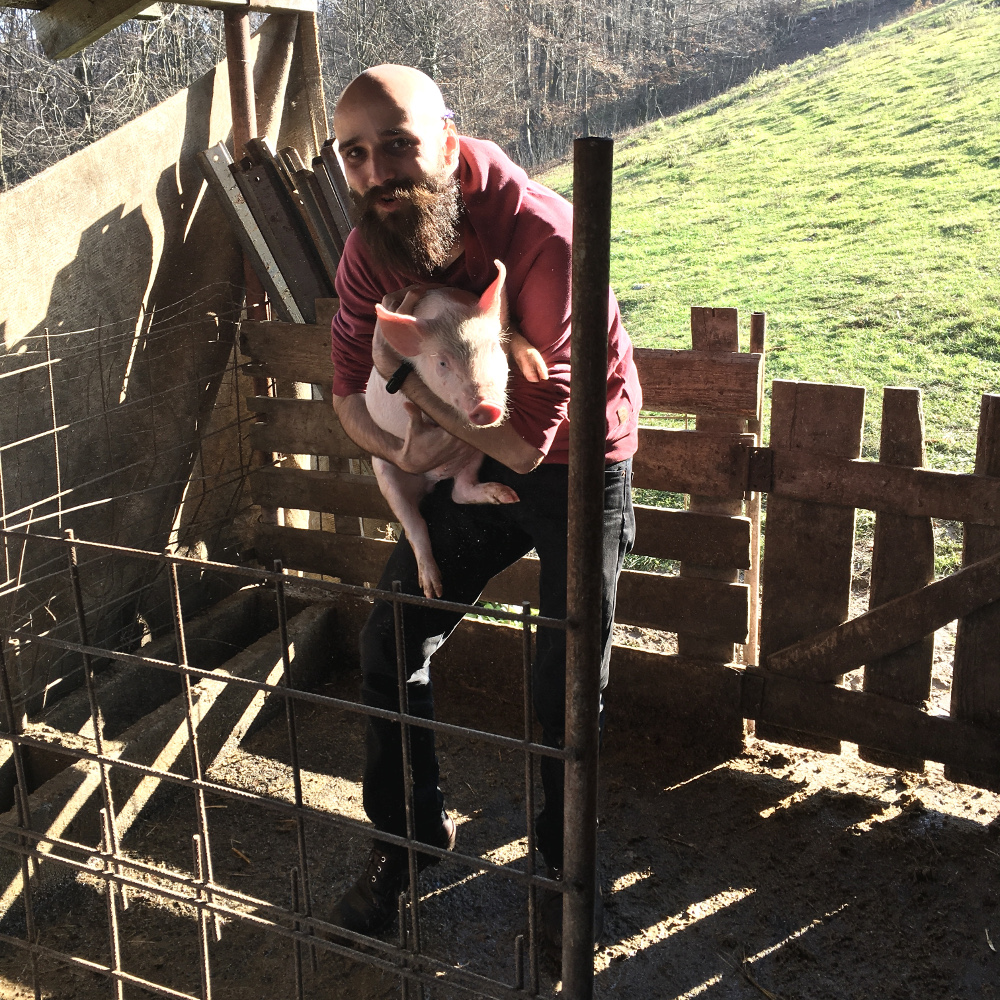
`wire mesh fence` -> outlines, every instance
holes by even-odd
[[[399,655],[401,701],[397,712],[310,690],[303,681],[308,645],[288,622],[300,603],[285,592],[295,582],[276,568],[268,571],[73,539],[4,531],[5,541],[47,547],[51,573],[61,573],[74,602],[74,630],[44,631],[25,623],[3,628],[0,662],[5,729],[0,748],[13,761],[15,806],[3,832],[0,940],[25,955],[24,984],[38,997],[53,995],[46,985],[61,967],[103,978],[114,996],[145,994],[207,1000],[230,973],[220,973],[215,960],[224,937],[252,931],[271,944],[285,995],[318,996],[320,964],[332,957],[349,958],[397,978],[401,997],[466,995],[492,997],[535,995],[539,992],[538,893],[565,891],[562,883],[542,876],[535,868],[533,821],[536,761],[574,759],[572,732],[561,749],[534,743],[531,696],[532,631],[537,628],[566,629],[566,621],[539,617],[526,605],[517,610],[432,602],[453,611],[488,616],[522,629],[522,731],[515,735],[409,715],[406,702],[406,667]],[[470,747],[486,747],[523,757],[523,834],[514,860],[441,849],[413,839],[411,771],[406,761],[407,837],[379,833],[380,840],[406,848],[411,887],[399,900],[399,932],[394,942],[372,938],[334,926],[324,919],[313,878],[318,848],[339,836],[371,837],[373,827],[350,814],[335,794],[316,795],[302,757],[314,736],[303,739],[299,723],[305,711],[336,712],[359,719],[376,716],[400,724],[406,749],[411,727],[425,727]],[[462,868],[462,878],[496,877],[517,886],[527,920],[506,958],[495,955],[479,969],[437,952],[421,928],[429,896],[420,896],[420,872],[429,857]],[[178,571],[223,574],[274,608],[278,658],[274,669],[259,676],[197,666],[187,652],[190,617],[183,608]],[[168,581],[176,655],[169,659],[144,655],[145,645],[115,647],[92,642],[83,596],[88,569],[100,558],[149,564]],[[77,658],[89,709],[85,741],[72,734],[43,733],[26,720],[16,698],[19,659],[36,646]],[[178,679],[181,691],[168,727],[174,748],[160,740],[152,714],[139,727],[153,748],[136,755],[120,740],[106,738],[104,667],[133,669],[135,682],[169,673]],[[271,876],[286,887],[283,893],[242,892],[227,874],[216,874],[228,832],[233,853],[246,858],[222,823],[237,806],[257,824],[280,823],[294,843]],[[284,780],[279,789],[255,790],[254,783],[214,767],[220,742],[246,731],[246,718],[266,703],[284,719]],[[83,955],[49,932],[53,879],[88,886],[91,914],[103,898],[107,928],[103,944]],[[135,944],[137,913],[153,905],[175,907],[188,924],[188,948],[158,970]],[[85,775],[87,780],[53,804],[32,794],[32,753],[59,755],[63,771]],[[431,604],[423,597],[311,580],[311,594],[325,600],[360,598],[392,602],[399,651],[405,604]],[[155,789],[174,794],[167,857],[155,857],[135,836],[137,816],[158,817],[150,802]],[[188,843],[186,861],[177,853],[182,842]],[[73,837],[73,829],[89,829],[90,836]]]

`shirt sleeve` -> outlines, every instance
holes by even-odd
[[[373,363],[371,347],[376,318],[374,304],[382,300],[384,292],[373,280],[358,247],[359,236],[353,231],[348,240],[336,276],[336,289],[339,299],[339,308],[333,319],[331,331],[331,355],[334,367],[333,393],[339,397],[365,392]]]
[[[513,307],[521,333],[542,355],[549,369],[549,379],[535,383],[529,382],[516,370],[511,374],[510,423],[520,436],[544,455],[548,454],[560,426],[567,420],[570,390],[571,276],[570,244],[563,238],[553,234],[542,240],[537,254],[530,260]]]

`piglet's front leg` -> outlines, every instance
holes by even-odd
[[[513,489],[496,482],[481,483],[478,478],[478,472],[483,456],[479,454],[476,459],[462,468],[455,476],[451,499],[456,503],[465,504],[503,504],[519,502],[519,497]]]
[[[427,524],[419,512],[419,502],[434,484],[423,475],[407,473],[392,464],[373,456],[373,468],[381,491],[404,530],[417,562],[419,582],[425,596],[431,598],[443,596],[443,588],[440,571],[433,554]]]

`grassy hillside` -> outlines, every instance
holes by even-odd
[[[629,330],[640,347],[688,347],[690,305],[738,306],[745,345],[751,310],[767,311],[769,326],[767,377],[862,384],[869,389],[864,453],[876,455],[882,385],[922,386],[931,466],[971,472],[980,393],[1000,390],[1000,6],[964,0],[921,9],[876,33],[763,75],[710,102],[622,137],[617,144],[612,276]],[[541,179],[565,193],[571,184],[571,167],[561,167]]]

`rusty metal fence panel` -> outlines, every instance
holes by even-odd
[[[126,983],[158,996],[209,1000],[213,986],[212,952],[227,924],[238,923],[292,943],[295,997],[310,996],[305,966],[315,967],[324,953],[347,957],[399,976],[401,997],[416,996],[425,985],[446,986],[474,996],[504,998],[538,994],[539,983],[535,901],[538,889],[564,892],[563,884],[537,875],[533,857],[534,761],[543,755],[566,762],[576,755],[571,732],[563,749],[534,743],[531,698],[532,628],[567,629],[567,622],[535,615],[527,604],[517,612],[436,601],[434,605],[521,625],[524,735],[520,738],[408,715],[404,703],[393,713],[298,687],[288,633],[288,578],[279,566],[266,571],[86,541],[3,531],[3,542],[63,548],[64,570],[76,599],[78,642],[14,626],[0,629],[0,693],[4,711],[0,747],[10,746],[16,770],[16,827],[8,827],[1,848],[17,858],[16,892],[24,934],[0,933],[0,941],[25,953],[36,998],[43,995],[42,959],[108,978],[115,996],[123,997]],[[304,801],[296,711],[309,704],[398,721],[405,731],[415,725],[524,754],[524,807],[528,849],[523,863],[517,867],[420,844],[420,853],[446,857],[474,872],[498,875],[527,887],[529,934],[516,937],[508,979],[490,978],[437,958],[421,947],[419,893],[401,895],[399,937],[393,942],[370,938],[333,926],[316,916],[310,884],[310,825],[331,825],[370,837],[373,827],[343,815],[318,809]],[[80,656],[90,708],[93,750],[68,740],[57,749],[67,760],[95,763],[101,784],[100,838],[93,844],[34,828],[30,811],[25,752],[53,748],[26,729],[14,694],[12,650],[38,644]],[[182,567],[232,576],[270,592],[277,607],[283,667],[277,681],[265,682],[191,666],[186,654],[186,618],[182,612],[177,570]],[[205,679],[279,700],[284,710],[293,783],[291,799],[257,793],[206,776],[199,747],[200,710],[192,697],[192,686]],[[81,588],[80,553],[156,563],[170,581],[177,655],[172,661],[90,645]],[[186,704],[185,721],[189,774],[123,759],[103,739],[102,709],[94,671],[99,660],[177,674]],[[213,824],[205,795],[219,802],[236,801],[294,824],[297,863],[290,868],[288,902],[285,906],[234,889],[215,877],[212,866]],[[200,991],[189,993],[130,970],[123,956],[120,918],[137,892],[184,906],[197,922]],[[185,788],[193,793],[194,815],[190,817],[191,871],[151,862],[122,844],[111,777],[123,769],[140,778]],[[39,926],[46,913],[36,891],[39,864],[62,867],[70,878],[82,875],[101,884],[107,912],[108,946],[105,961],[93,961],[42,944]],[[309,581],[311,590],[392,602],[400,630],[403,604],[430,604],[425,598],[321,581]],[[380,839],[407,847],[412,884],[419,885],[414,840],[380,833]],[[408,805],[412,794],[412,774],[404,771]]]

